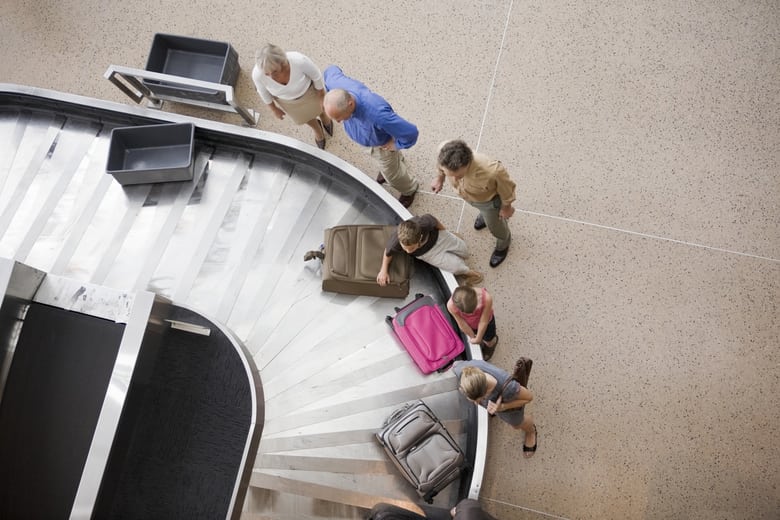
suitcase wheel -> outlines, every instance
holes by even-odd
[[[392,326],[392,316],[388,315],[385,317],[385,321],[388,325]]]
[[[455,359],[451,359],[448,363],[441,367],[436,370],[437,373],[443,373],[449,370],[453,366]]]

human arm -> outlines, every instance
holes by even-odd
[[[374,114],[374,125],[382,130],[391,136],[390,140],[381,146],[383,149],[406,149],[412,147],[418,140],[419,132],[416,126],[397,115],[388,104],[384,103]]]
[[[434,193],[438,193],[442,190],[446,176],[444,172],[442,171],[440,167],[437,167],[437,173],[431,183],[431,188]]]
[[[270,103],[266,105],[272,112],[276,118],[281,120],[285,118],[286,113],[273,103]]]
[[[263,83],[265,75],[255,66],[252,71],[252,80],[261,99],[278,119],[284,119],[285,114],[281,109],[274,104],[274,97]]]
[[[341,80],[344,76],[342,70],[338,66],[334,65],[329,65],[322,73],[323,79],[326,91],[329,91],[335,88],[342,88],[334,84]]]
[[[459,311],[453,301],[451,297],[448,301],[446,306],[449,313],[451,314],[459,328],[468,338],[472,338],[474,335],[474,331],[468,324],[460,315]]]
[[[297,52],[296,61],[300,71],[300,73],[309,78],[316,90],[324,92],[325,86],[322,74],[320,70],[309,57]]]
[[[483,307],[477,331],[473,338],[469,341],[474,344],[478,344],[482,343],[484,335],[491,320],[493,303],[492,297],[485,289],[483,292]]]
[[[497,413],[509,411],[520,408],[531,402],[534,398],[532,393],[525,387],[517,385],[519,386],[519,390],[512,400],[504,402],[503,399],[503,395],[498,398],[496,402],[488,401],[487,410],[491,415]]]
[[[509,204],[502,204],[502,205],[499,211],[499,217],[503,219],[507,219],[509,218],[514,214],[515,210],[515,209],[510,202]]]
[[[380,271],[377,276],[377,283],[381,286],[385,286],[390,282],[389,273],[389,267],[392,260],[392,253],[387,250],[385,250],[383,254],[382,263]]]
[[[435,221],[435,227],[436,229],[441,231],[446,229],[444,225],[437,219],[431,215],[427,215]]]
[[[512,204],[516,198],[516,183],[510,178],[506,169],[500,161],[496,161],[493,165],[495,169],[495,174],[496,190],[501,201],[501,206],[499,212],[499,216],[504,219],[508,219],[514,214],[515,210]]]

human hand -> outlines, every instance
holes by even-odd
[[[431,183],[431,188],[433,192],[434,193],[438,193],[442,190],[444,182],[444,180],[441,176],[437,176]]]
[[[499,213],[499,217],[503,219],[508,219],[514,214],[515,210],[512,205],[505,205],[500,208]]]
[[[476,334],[475,336],[469,336],[468,338],[470,343],[473,344],[479,344],[483,341],[481,339],[477,339],[477,338]]]
[[[377,276],[377,283],[381,286],[385,286],[390,282],[389,275],[386,271],[380,271]]]
[[[274,105],[271,105],[271,109],[277,119],[283,120],[285,116],[285,113],[279,108]]]
[[[496,402],[490,401],[488,401],[486,409],[490,415],[493,415],[498,412],[502,402],[502,396],[499,396],[499,397]]]
[[[395,141],[392,137],[388,142],[380,146],[379,148],[386,151],[392,151],[397,149],[395,143]]]

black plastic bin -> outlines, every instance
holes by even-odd
[[[119,183],[123,185],[191,180],[193,176],[193,166],[194,125],[190,123],[175,123],[154,125],[114,128],[111,133],[106,172],[114,176]]]
[[[158,33],[154,37],[145,70],[220,84],[235,86],[240,68],[236,51],[229,43]],[[158,96],[169,96],[193,100],[219,103],[223,101],[217,91],[194,87],[188,87],[159,81],[145,80],[145,85]]]

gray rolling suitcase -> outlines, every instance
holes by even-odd
[[[383,287],[375,281],[381,267],[383,253],[388,239],[398,227],[393,225],[345,225],[325,229],[324,254],[322,269],[322,291],[359,295],[404,298],[408,295],[412,260],[409,255],[396,255],[390,265],[390,283]]]
[[[385,421],[381,429],[376,436],[387,454],[402,474],[416,489],[418,493],[426,502],[431,503],[435,495],[460,476],[462,470],[466,467],[465,458],[461,449],[444,426],[426,404],[421,400],[406,405],[394,411]]]

